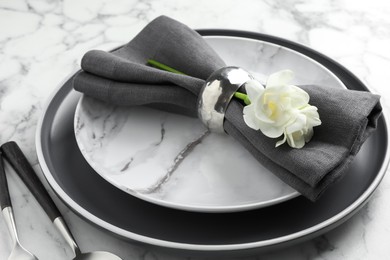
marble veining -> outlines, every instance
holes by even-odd
[[[161,192],[161,189],[164,188],[163,185],[168,182],[171,178],[172,175],[177,169],[180,165],[195,148],[198,144],[202,143],[202,142],[210,133],[209,131],[205,130],[199,137],[186,145],[175,157],[171,165],[166,171],[162,178],[158,179],[157,182],[146,190],[141,191],[141,193],[146,194],[151,194]],[[163,140],[162,138],[161,141]]]
[[[382,104],[388,109],[390,90],[388,86],[388,69],[390,65],[390,2],[385,0],[372,1],[356,0],[320,0],[316,1],[298,0],[283,1],[253,0],[234,1],[230,0],[167,1],[145,0],[116,1],[110,0],[87,0],[83,1],[69,0],[0,0],[0,133],[1,143],[12,139],[18,142],[35,168],[39,171],[36,158],[34,138],[37,121],[41,113],[45,100],[67,74],[78,66],[80,57],[88,50],[94,48],[109,49],[124,43],[132,37],[148,22],[162,13],[184,22],[194,28],[221,28],[253,31],[275,35],[304,44],[328,55],[352,71],[374,91],[382,95]],[[390,205],[388,201],[390,194],[390,180],[387,174],[371,200],[358,214],[336,229],[316,239],[285,249],[244,259],[280,260],[309,259],[321,260],[356,259],[366,260],[387,259],[390,254],[388,239],[390,235]],[[72,255],[65,243],[39,208],[29,192],[19,180],[8,173],[17,224],[22,242],[42,260],[71,259]],[[129,260],[181,260],[198,258],[175,256],[151,250],[145,247],[130,244],[114,237],[90,225],[73,213],[56,198],[59,206],[82,249],[86,250],[99,249],[112,251]],[[0,259],[7,259],[11,245],[6,227],[0,217]]]

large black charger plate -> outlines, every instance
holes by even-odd
[[[288,245],[315,237],[333,228],[349,218],[367,202],[384,176],[389,161],[387,124],[384,115],[379,120],[378,129],[366,142],[352,164],[346,177],[327,191],[317,202],[313,203],[302,197],[296,198],[287,202],[261,209],[234,213],[199,213],[176,210],[155,205],[136,198],[114,187],[99,176],[87,163],[78,149],[73,130],[73,119],[76,105],[80,95],[72,89],[72,77],[66,79],[50,100],[39,123],[36,142],[39,161],[44,174],[51,187],[64,202],[79,215],[102,228],[127,239],[187,253],[207,253],[208,255],[230,253],[253,253]],[[329,58],[304,46],[276,37],[255,33],[227,30],[198,30],[203,35],[218,35],[251,38],[270,42],[291,48],[312,58],[324,65],[340,78],[349,89],[368,91],[364,84],[345,68]]]

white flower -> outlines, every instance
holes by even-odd
[[[257,80],[252,80],[245,85],[248,96],[251,104],[244,107],[244,120],[249,127],[256,130],[260,130],[266,136],[272,138],[277,138],[284,134],[284,138],[276,143],[276,147],[286,142],[293,148],[301,148],[310,140],[313,135],[313,127],[320,125],[321,123],[318,112],[316,107],[309,104],[309,95],[305,91],[294,85],[288,85],[293,78],[293,72],[289,70],[284,70],[270,75],[267,81],[265,89]]]

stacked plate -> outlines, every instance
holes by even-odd
[[[73,72],[59,87],[50,100],[41,119],[37,135],[37,148],[39,161],[46,178],[57,195],[74,211],[96,225],[124,238],[187,253],[226,254],[246,254],[288,245],[314,237],[338,225],[350,217],[366,203],[384,176],[389,161],[387,119],[385,115],[380,118],[378,129],[365,143],[352,164],[346,177],[330,189],[315,203],[310,202],[282,182],[251,157],[249,153],[230,137],[208,134],[199,120],[143,107],[115,107],[81,95],[72,89]],[[240,66],[252,72],[260,81],[264,81],[269,73],[288,68],[295,71],[295,85],[313,84],[367,91],[367,87],[345,68],[327,57],[304,46],[278,38],[255,33],[225,30],[200,30],[206,40],[229,65]]]

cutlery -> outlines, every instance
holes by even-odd
[[[95,251],[86,253],[82,253],[77,244],[57,207],[40,181],[38,177],[21,150],[15,142],[11,141],[1,145],[1,151],[3,156],[10,164],[40,204],[50,219],[59,231],[71,248],[75,255],[74,260],[122,260],[121,258],[111,253],[103,251]]]
[[[12,239],[13,245],[14,245],[8,260],[38,260],[36,257],[22,246],[19,240],[16,227],[11,201],[8,188],[6,175],[3,163],[0,155],[0,204],[2,212],[4,218]],[[0,154],[1,156],[1,151]]]

